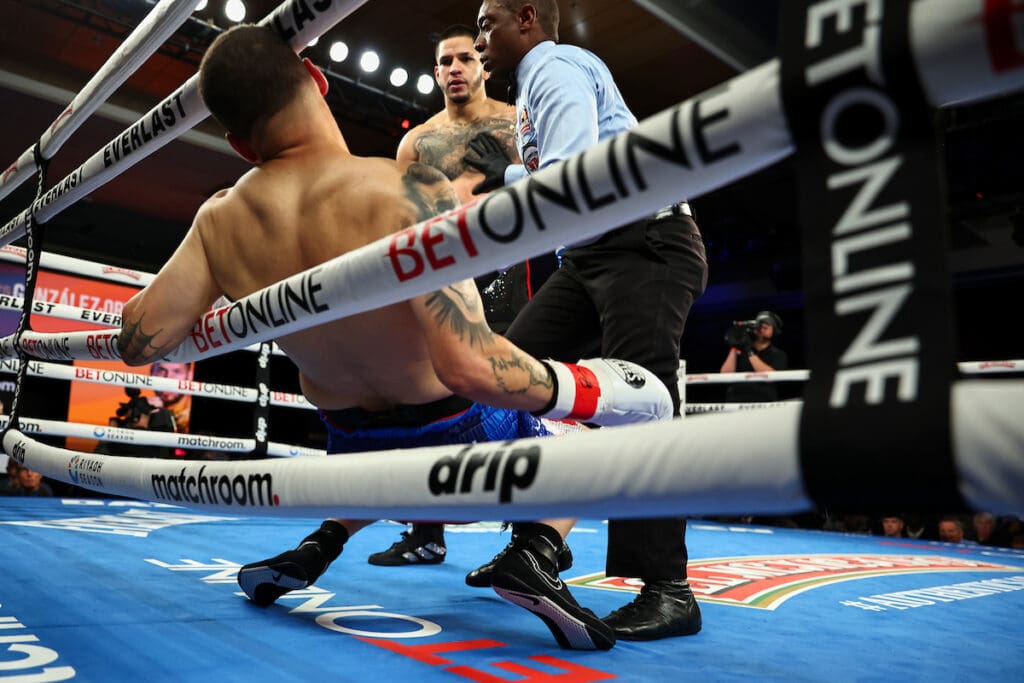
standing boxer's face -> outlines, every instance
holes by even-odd
[[[453,103],[460,104],[470,100],[483,86],[485,74],[478,55],[474,47],[472,39],[466,36],[455,36],[439,42],[437,50],[437,64],[434,69],[435,80],[447,99]]]

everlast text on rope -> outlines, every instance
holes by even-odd
[[[152,111],[150,116],[140,120],[103,148],[103,159],[105,167],[109,167],[140,148],[185,117],[186,113],[182,103],[183,90],[179,90],[172,95],[157,108]]]

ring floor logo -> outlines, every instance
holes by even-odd
[[[933,556],[866,554],[807,554],[803,555],[773,555],[693,560],[688,561],[687,574],[691,588],[698,601],[769,610],[774,610],[789,599],[807,591],[854,579],[888,575],[970,571],[997,572],[1022,572],[1023,567],[975,560]],[[572,579],[569,584],[606,590],[638,592],[643,584],[638,581],[596,573]]]

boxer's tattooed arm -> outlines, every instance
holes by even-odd
[[[406,196],[415,206],[418,219],[422,221],[455,208],[459,205],[459,201],[452,186],[440,171],[418,162],[414,162],[409,165],[403,178]]]
[[[142,329],[142,316],[137,320],[126,317],[123,320],[122,332],[117,336],[117,346],[123,360],[130,363],[140,364],[154,361],[164,356],[169,349],[164,347],[159,347],[153,344],[154,338],[162,332],[163,328],[149,332]]]
[[[472,281],[463,281],[428,294],[426,301],[427,308],[432,312],[437,323],[441,326],[448,326],[464,341],[468,340],[470,346],[478,346],[484,350],[491,342],[494,335],[486,321],[481,301]]]
[[[495,335],[487,324],[479,296],[472,281],[464,281],[429,294],[426,299],[426,304],[439,326],[446,326],[453,330],[461,341],[467,341],[471,345],[492,353],[486,357],[490,365],[497,387],[506,394],[513,395],[525,394],[532,386],[540,386],[551,389],[554,385],[549,372],[541,363],[523,353],[514,346],[495,345]]]
[[[518,354],[513,350],[507,358],[493,356],[489,358],[493,373],[499,387],[508,394],[524,394],[533,386],[554,387],[550,373],[543,365],[529,357]]]

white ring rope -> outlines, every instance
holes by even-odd
[[[19,423],[23,433],[60,437],[72,437],[118,443],[186,449],[196,449],[226,452],[247,453],[255,449],[255,439],[196,434],[129,429],[109,426],[20,417]],[[297,445],[268,442],[268,455],[279,457],[310,456],[324,456],[325,451]],[[6,428],[9,420],[7,416],[0,415],[0,429]]]
[[[44,252],[41,256],[40,265],[43,270],[60,271],[89,278],[142,288],[152,282],[155,275],[151,273],[93,262],[72,257]],[[68,292],[59,292],[38,286],[34,292],[32,313],[60,319],[82,321],[98,325],[103,324],[119,329],[121,324],[120,314],[123,309],[123,302],[117,302],[116,311],[94,309],[86,307],[79,307],[58,301]],[[27,255],[23,248],[9,245],[0,248],[0,260],[24,264]],[[23,298],[14,294],[10,295],[0,294],[0,309],[21,311],[24,304]],[[286,355],[275,342],[272,348],[272,354],[281,356]],[[244,347],[246,351],[260,352],[259,344]]]
[[[183,85],[101,149],[0,229],[0,245],[7,245],[24,235],[28,217],[34,214],[36,222],[45,223],[57,214],[195,126],[209,114],[198,93],[198,74],[185,81]],[[287,0],[259,23],[273,26],[297,52],[305,48],[312,39],[319,36],[364,4],[368,0],[334,0],[322,10],[304,0]]]
[[[141,288],[153,281],[154,274],[121,267],[112,266],[58,254],[43,252],[40,256],[40,266],[44,269],[60,271],[95,279],[133,286]],[[27,256],[25,248],[9,245],[0,248],[0,261],[24,264]]]
[[[89,488],[139,498],[257,514],[367,518],[530,519],[546,516],[648,516],[652,514],[731,514],[790,512],[813,507],[803,488],[798,450],[800,405],[765,410],[510,442],[351,454],[337,458],[197,464],[88,455],[37,443],[14,429],[5,433],[2,445],[15,460],[56,479],[74,482],[82,472],[93,477]],[[626,223],[685,196],[695,197],[779,160],[793,150],[781,109],[778,61],[772,61],[645,121],[640,127],[471,204],[295,276],[206,315],[171,359],[182,360],[210,356],[385,304],[393,303]],[[1020,403],[1024,382],[961,380],[951,388],[953,447],[962,496],[979,509],[1016,513],[1024,511],[1024,425]],[[988,61],[978,2],[919,0],[912,6],[912,45],[926,90],[934,104],[976,99],[1024,87],[1024,68],[995,72]],[[34,355],[46,358],[89,358],[87,336],[39,334],[30,340]],[[699,158],[696,133],[704,146],[737,145],[742,152],[719,160]],[[664,158],[630,144],[639,136],[665,149]],[[759,434],[738,448],[735,433]],[[620,163],[632,154],[635,165]]]
[[[132,32],[49,127],[43,133],[39,139],[40,154],[45,159],[51,159],[70,136],[110,95],[134,73],[193,12],[196,4],[194,0],[161,0]],[[37,171],[33,146],[24,152],[0,177],[0,200]]]
[[[810,378],[810,371],[805,369],[796,369],[777,371],[741,373],[717,373],[689,374],[685,376],[686,383],[695,385],[704,384],[719,384],[751,382],[755,383],[772,382],[805,381]],[[957,362],[957,368],[961,373],[974,375],[979,374],[996,374],[1024,372],[1024,358],[1014,360]]]
[[[40,444],[13,429],[5,434],[4,447],[16,460],[48,477],[73,483],[80,472],[92,475],[88,488],[128,497],[252,515],[427,519],[470,521],[482,519],[534,519],[554,516],[632,517],[658,515],[789,513],[814,507],[803,488],[798,453],[800,406],[785,406],[770,410],[708,415],[701,418],[612,428],[548,438],[350,454],[339,457],[197,463],[91,455]],[[1019,407],[1024,381],[994,382],[970,379],[952,387],[954,452],[963,495],[972,506],[1000,514],[1022,514],[1024,482],[1019,447],[1024,441],[1024,427]],[[736,434],[755,434],[757,438],[738,440]]]
[[[75,367],[36,361],[29,361],[28,374],[32,376],[113,386],[139,388],[247,403],[256,403],[260,397],[260,390],[253,388],[189,380],[180,380],[119,370],[107,370],[84,367]],[[317,410],[303,395],[277,391],[268,391],[270,405],[311,410]],[[17,374],[21,362],[13,359],[0,360],[0,373]]]

